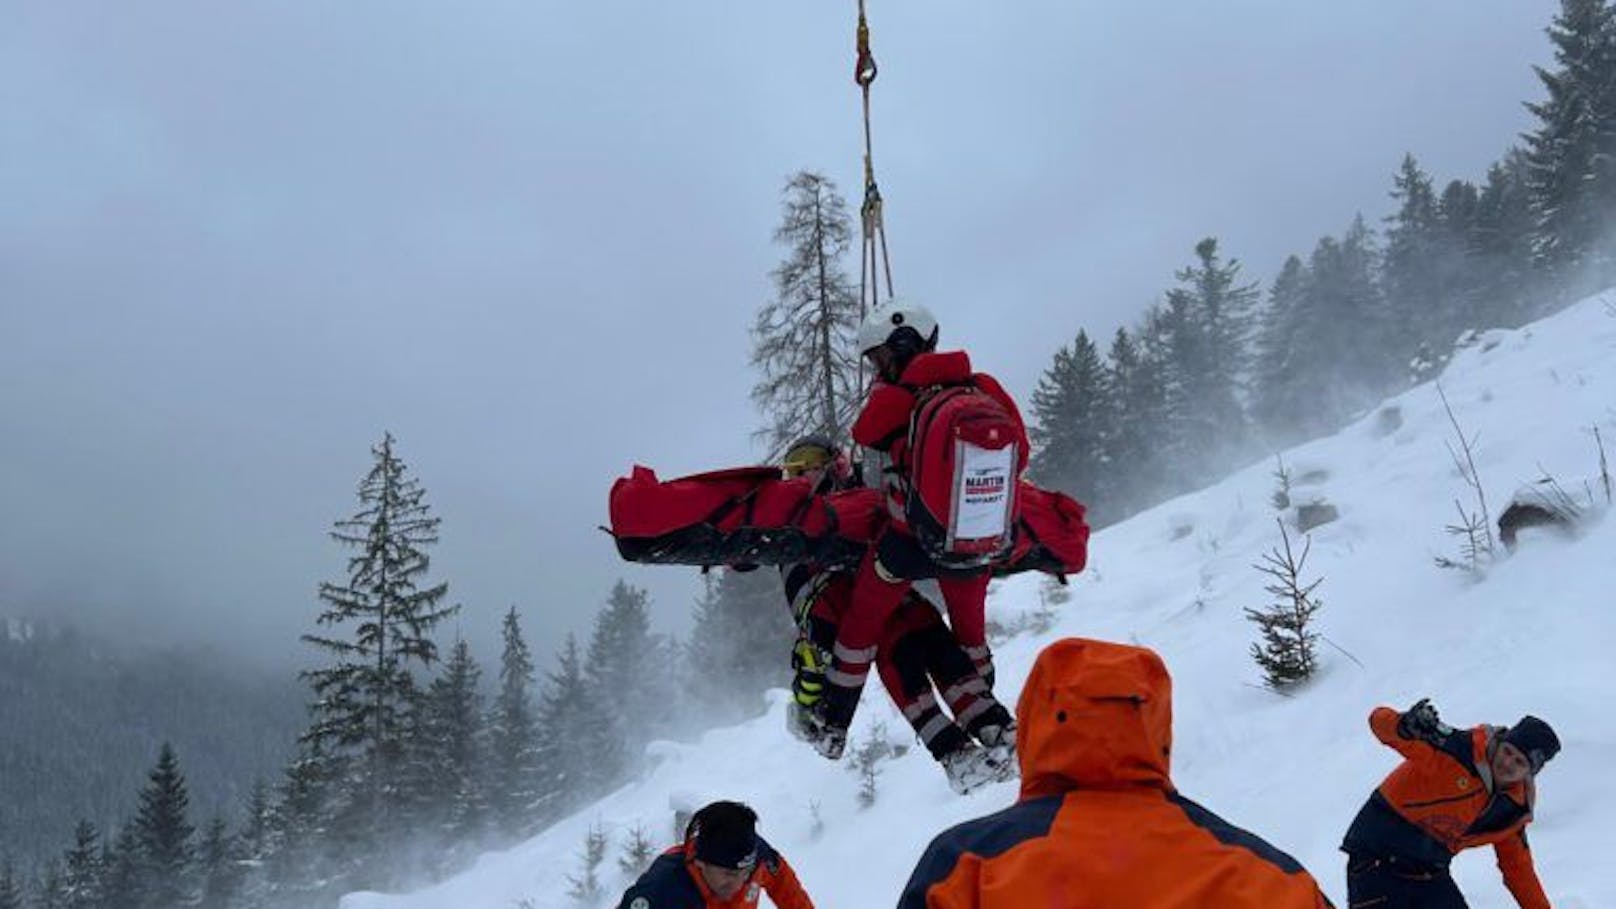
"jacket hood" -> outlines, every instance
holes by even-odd
[[[919,353],[904,368],[898,384],[915,387],[962,382],[972,378],[972,368],[968,353],[961,351]]]
[[[1017,748],[1021,771],[1021,797],[1028,798],[1065,792],[1076,788],[1109,789],[1140,786],[1170,790],[1171,708],[1171,679],[1161,658],[1149,649],[1088,639],[1067,638],[1050,645],[1037,658],[1017,704]]]

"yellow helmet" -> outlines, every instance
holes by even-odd
[[[840,452],[835,444],[823,436],[808,436],[797,440],[788,448],[782,460],[782,469],[788,477],[798,477],[812,471],[824,470],[833,466],[840,456]]]

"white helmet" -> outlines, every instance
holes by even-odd
[[[910,343],[901,346],[911,347],[910,353],[934,349],[938,338],[938,327],[936,319],[926,307],[893,298],[870,312],[860,327],[857,336],[858,351],[862,354],[895,340],[899,332],[914,333]]]

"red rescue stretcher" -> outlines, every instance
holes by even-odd
[[[701,566],[782,565],[811,561],[831,569],[854,569],[868,546],[878,537],[887,519],[882,492],[864,487],[815,496],[807,478],[783,478],[776,467],[749,467],[717,471],[662,481],[649,467],[635,466],[629,476],[616,480],[609,495],[609,528],[622,558],[631,562]],[[1022,482],[1018,491],[1019,513],[1011,556],[995,567],[995,575],[1007,575],[1036,569],[1060,578],[1080,572],[1086,563],[1089,530],[1081,503],[1064,494]]]

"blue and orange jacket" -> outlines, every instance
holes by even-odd
[[[1497,730],[1488,726],[1447,730],[1434,742],[1402,737],[1398,731],[1400,713],[1390,707],[1378,707],[1369,715],[1370,728],[1378,740],[1397,751],[1404,759],[1370,796],[1348,830],[1341,848],[1354,855],[1400,859],[1444,869],[1456,853],[1469,847],[1491,844],[1506,885],[1522,909],[1549,909],[1549,903],[1536,874],[1524,830],[1531,819],[1536,792],[1531,778],[1506,788],[1495,785],[1490,768]]]
[[[1146,649],[1093,640],[1066,639],[1047,647],[1037,659],[1017,704],[1018,746],[1022,777],[1021,797],[1013,807],[951,829],[935,838],[919,861],[899,901],[900,909],[1310,909],[1330,906],[1311,876],[1291,857],[1176,792],[1168,775],[1171,740],[1171,680],[1159,656]]]
[[[693,846],[686,844],[674,846],[659,856],[646,871],[624,894],[617,909],[756,909],[760,893],[766,893],[777,909],[814,909],[813,904],[785,858],[759,837],[759,860],[750,880],[729,900],[720,900],[706,884],[697,868],[693,865]]]

